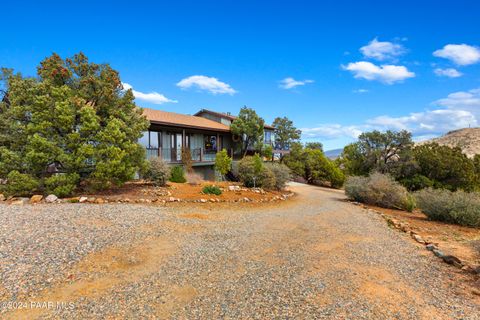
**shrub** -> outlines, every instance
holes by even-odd
[[[204,194],[208,194],[221,195],[222,193],[221,189],[217,186],[213,185],[208,185],[203,187],[202,191]]]
[[[19,172],[15,170],[10,172],[7,176],[7,182],[5,185],[1,185],[0,191],[5,193],[6,195],[13,196],[28,196],[32,194],[37,189],[39,185],[38,180],[31,176],[31,175],[19,173]]]
[[[276,189],[276,179],[275,175],[271,169],[267,167],[264,166],[261,171],[259,176],[259,180],[257,186],[257,187],[261,187],[268,190]]]
[[[182,148],[181,152],[182,162],[187,172],[192,172],[193,170],[193,162],[191,153],[190,148]]]
[[[186,181],[184,170],[182,166],[176,166],[172,168],[170,177],[170,181],[172,182],[181,183],[185,183]]]
[[[419,207],[431,220],[443,221],[446,222],[453,223],[465,226],[480,227],[480,193],[470,193],[462,191],[458,191],[454,192],[446,190],[434,189],[425,189],[415,193],[415,197]]]
[[[187,172],[186,175],[186,180],[189,184],[193,185],[197,185],[201,183],[203,180],[202,176],[192,171],[193,172]]]
[[[216,154],[215,163],[215,170],[217,170],[220,174],[223,177],[229,172],[232,166],[232,160],[228,155],[226,149],[222,149],[221,151]]]
[[[394,180],[389,175],[385,175],[378,173],[374,173],[367,177],[362,177],[356,176],[348,178],[345,185],[345,192],[350,199],[367,204],[377,205],[381,207],[401,209],[409,210],[413,210],[414,205],[406,189]]]
[[[411,191],[415,191],[423,189],[432,187],[434,186],[434,182],[428,178],[422,175],[417,174],[409,178],[405,178],[400,181],[407,189]]]
[[[264,173],[265,168],[263,162],[257,154],[253,156],[248,156],[239,161],[238,166],[238,176],[240,181],[247,187],[262,187],[262,179],[272,177],[268,173]]]
[[[148,166],[146,171],[143,177],[151,181],[154,185],[159,186],[164,186],[170,176],[171,170],[167,163],[163,160],[159,158],[151,158],[148,162]]]
[[[281,190],[285,188],[286,184],[291,178],[291,174],[290,170],[287,166],[283,164],[273,163],[267,163],[266,166],[273,174],[275,178],[274,188],[278,190]]]
[[[75,190],[80,177],[77,173],[73,173],[69,174],[60,174],[54,175],[46,179],[45,180],[45,186],[47,193],[52,193],[59,197],[66,197],[72,195]]]
[[[269,144],[265,145],[264,145],[262,149],[262,156],[268,160],[271,160],[273,156],[273,147]]]

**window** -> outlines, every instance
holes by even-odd
[[[206,153],[211,152],[216,152],[217,150],[217,136],[215,135],[205,135],[204,138],[204,148]]]
[[[268,144],[269,144],[273,141],[271,141],[272,136],[272,132],[270,131],[265,131],[264,134],[264,142]]]
[[[155,149],[159,148],[161,140],[161,132],[153,131],[145,131],[139,141],[139,143],[149,149]]]

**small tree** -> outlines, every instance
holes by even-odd
[[[222,151],[221,151],[216,154],[215,163],[215,170],[219,172],[222,177],[223,180],[225,176],[229,171],[230,171],[232,163],[232,159],[228,156],[226,149],[222,149]]]
[[[191,153],[190,148],[186,147],[183,147],[181,151],[182,163],[184,164],[185,170],[189,173],[193,172],[193,162]]]
[[[273,148],[272,146],[268,144],[264,144],[262,148],[262,156],[269,160],[273,160]]]
[[[309,142],[305,144],[305,148],[310,149],[317,150],[319,150],[323,151],[323,144],[319,142]]]
[[[258,145],[262,140],[264,133],[264,120],[260,117],[257,114],[253,109],[247,107],[243,107],[240,111],[239,115],[232,123],[230,128],[232,133],[237,136],[241,138],[241,150],[243,155],[245,156],[249,148]]]
[[[293,122],[286,117],[280,118],[282,117],[276,117],[272,125],[274,127],[275,141],[278,148],[282,150],[289,150],[291,143],[296,142],[300,139],[301,131],[296,128],[293,124]]]

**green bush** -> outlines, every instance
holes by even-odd
[[[274,188],[278,190],[281,190],[285,188],[286,184],[291,178],[291,174],[290,170],[286,165],[278,163],[268,163],[264,165],[273,173],[273,174],[275,178]]]
[[[216,154],[215,163],[214,167],[220,174],[223,177],[229,172],[232,166],[232,160],[228,155],[226,149],[222,149],[221,151]]]
[[[80,177],[77,173],[72,173],[70,174],[60,174],[54,175],[46,179],[45,180],[45,184],[46,192],[50,194],[54,194],[58,197],[66,197],[72,195],[75,190]]]
[[[213,185],[208,185],[203,187],[202,191],[204,194],[208,194],[221,195],[222,193],[221,189],[217,186]]]
[[[405,178],[400,181],[407,189],[411,191],[415,191],[423,189],[432,187],[434,186],[434,182],[428,178],[422,175],[417,174],[409,178]]]
[[[415,193],[415,197],[419,208],[432,220],[442,221],[467,226],[476,227],[480,227],[480,194],[474,192],[470,193],[462,191],[458,191],[454,192],[446,190],[436,189],[425,189]]]
[[[151,158],[148,162],[147,168],[144,174],[144,178],[149,180],[156,186],[164,186],[168,180],[170,176],[171,172],[170,168],[167,163],[163,160],[159,158]]]
[[[414,208],[414,203],[405,188],[388,175],[384,175],[379,173],[374,173],[367,177],[355,176],[347,178],[345,186],[346,195],[351,199],[360,202],[387,208],[391,208],[402,209],[412,211]]]
[[[257,153],[256,155],[252,156],[248,156],[239,161],[238,166],[238,176],[240,181],[247,187],[262,187],[266,189],[273,189],[276,183],[274,174],[269,168],[265,167],[263,161]]]
[[[7,183],[4,185],[0,185],[0,191],[4,193],[9,196],[28,196],[34,193],[38,188],[39,184],[38,180],[31,176],[31,175],[19,173],[19,172],[15,170],[10,172],[7,176]]]
[[[172,182],[181,183],[185,183],[186,181],[185,174],[184,170],[182,166],[176,166],[172,168],[170,177],[170,181]]]

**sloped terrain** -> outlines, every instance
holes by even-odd
[[[454,147],[456,146],[460,147],[467,156],[472,157],[476,154],[480,154],[480,128],[466,128],[462,129],[456,130],[449,132],[443,136],[419,143],[422,144],[431,142],[435,142],[441,145],[445,145],[450,147]]]

